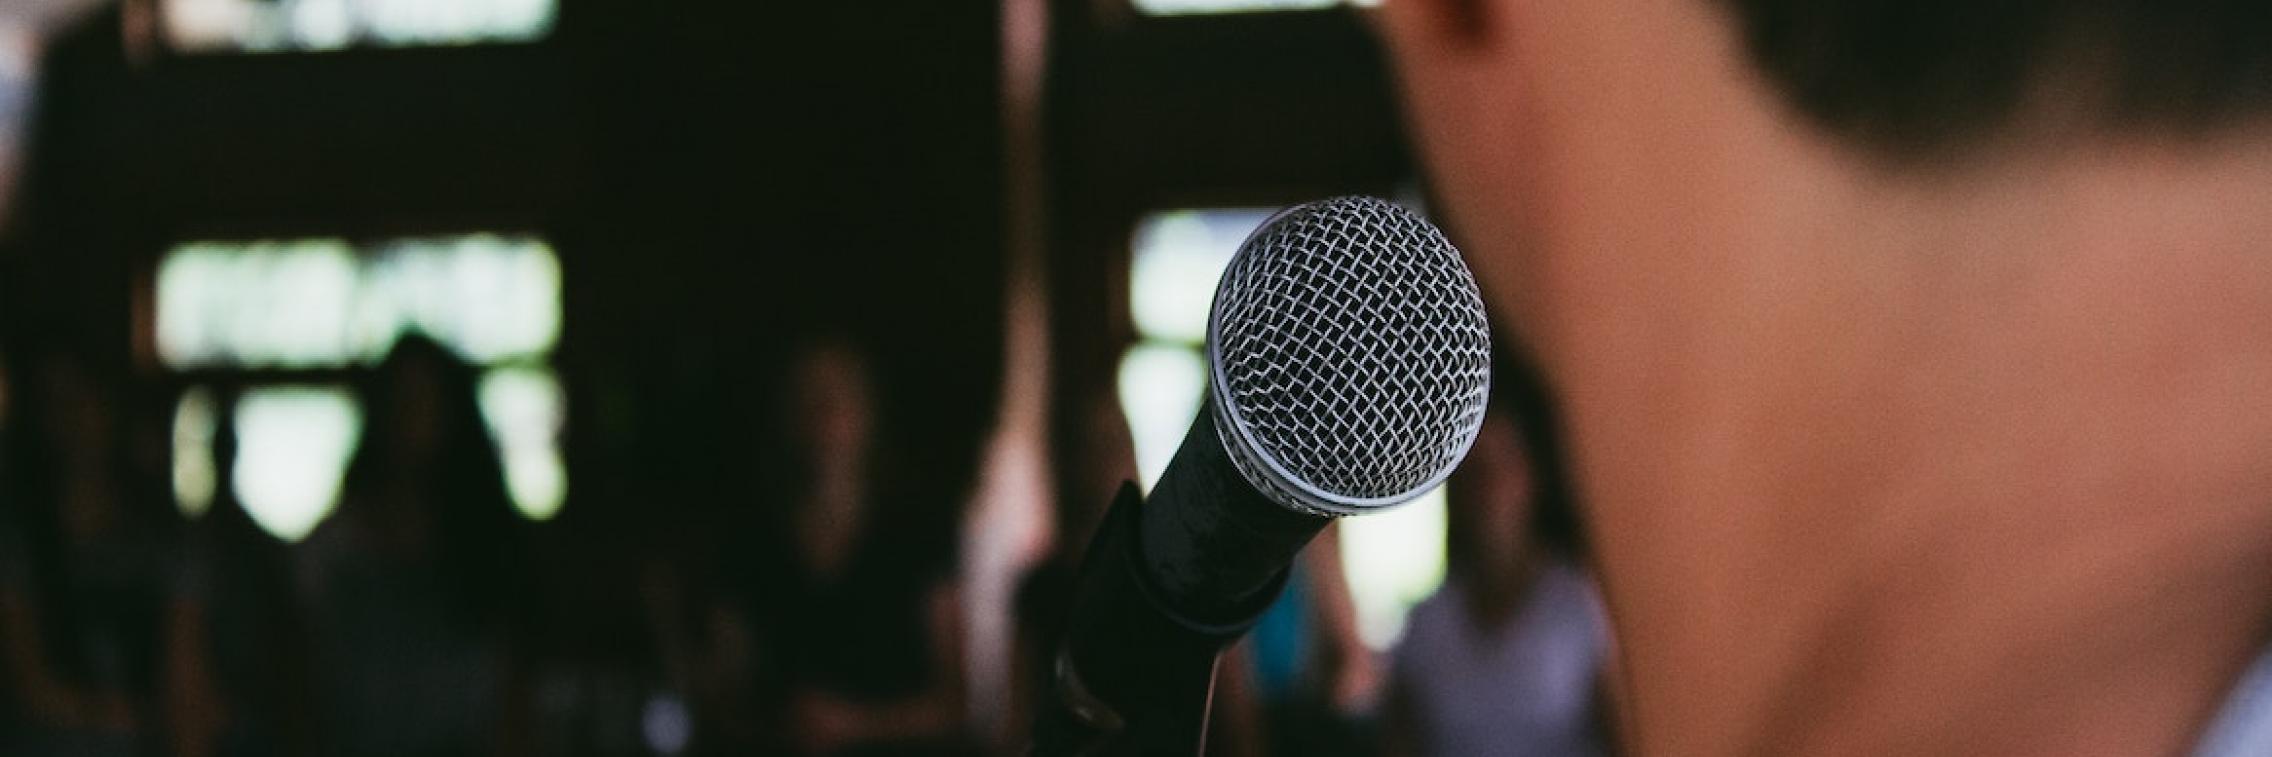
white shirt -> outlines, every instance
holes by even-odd
[[[1590,580],[1577,569],[1556,564],[1541,573],[1516,615],[1495,629],[1485,630],[1471,619],[1460,585],[1451,581],[1414,609],[1393,658],[1395,681],[1409,701],[1418,744],[1425,754],[1447,757],[1486,755],[1553,757],[1602,754],[1596,727],[1596,683],[1607,646],[1605,616]]]

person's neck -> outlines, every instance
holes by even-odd
[[[1528,123],[1509,131],[1506,176],[1521,178],[1524,200],[1463,219],[1469,232],[1521,240],[1523,255],[1481,264],[1556,387],[1622,663],[1625,734],[1640,755],[2183,754],[2272,625],[2272,231],[2272,135],[2180,142],[2081,140],[1952,173],[1880,171],[1829,135],[1806,132],[1745,65],[1741,41],[1702,4],[1505,4]]]
[[[1822,205],[1814,225],[1716,239],[1707,231],[1685,239],[1696,257],[1725,263],[1726,281],[1687,281],[1688,319],[1636,352],[1591,363],[1572,414],[1598,507],[1614,598],[1628,629],[1642,629],[1627,645],[1645,747],[1692,754],[2166,754],[2184,751],[2272,621],[2272,294],[2272,150],[2214,155],[2120,155],[2108,157],[1866,189]]]

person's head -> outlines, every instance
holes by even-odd
[[[2264,376],[2272,357],[2272,12],[2230,0],[1387,0],[1379,12],[1437,212],[1474,267],[1489,303],[1552,383],[1618,643],[1634,749],[1702,754],[2048,752],[2099,743],[2118,753],[2174,753],[2263,638],[2272,522]],[[2156,588],[2151,592],[2108,592],[2106,576]],[[2030,716],[1986,722],[1963,713],[2025,710]]]
[[[1510,416],[1495,408],[1487,414],[1479,436],[1464,461],[1447,482],[1447,561],[1450,574],[1476,583],[1489,576],[1511,574],[1529,555],[1534,531],[1530,522],[1538,501],[1532,466]]]
[[[42,365],[38,371],[39,395],[45,408],[37,442],[51,446],[55,468],[49,472],[58,487],[53,492],[65,534],[73,538],[89,538],[119,522],[119,504],[110,493],[110,482],[119,476],[116,418],[101,380],[75,358],[60,355]]]
[[[387,503],[385,511],[372,514],[410,529],[459,529],[458,521],[484,521],[496,519],[507,507],[501,464],[480,410],[477,370],[437,341],[420,334],[404,335],[362,385],[365,424],[344,484],[346,498]]]
[[[793,353],[787,367],[786,416],[789,420],[789,456],[794,470],[789,500],[792,529],[808,558],[824,568],[838,565],[848,558],[854,541],[866,525],[872,491],[867,485],[873,455],[876,399],[867,358],[854,344],[836,336],[813,340]]]
[[[468,424],[479,427],[478,406],[469,407],[475,392],[473,370],[442,345],[425,336],[413,334],[400,339],[376,371],[365,392],[370,441],[379,446],[371,451],[405,466],[425,466],[435,461],[453,437],[468,433]],[[473,417],[465,417],[471,408]]]
[[[112,414],[92,372],[70,357],[60,356],[41,366],[38,377],[41,393],[50,405],[42,433],[47,443],[54,445],[68,474],[96,466],[110,455],[115,432]]]
[[[400,556],[417,561],[430,561],[451,576],[449,601],[452,611],[467,619],[491,618],[505,601],[516,570],[518,517],[513,512],[500,458],[480,409],[478,371],[449,348],[427,336],[416,333],[403,335],[361,388],[366,423],[343,484],[342,502],[352,502]]]
[[[1440,206],[1495,298],[1535,310],[1578,308],[1543,297],[1509,302],[1508,288],[1548,287],[1580,264],[1616,275],[1658,275],[1615,260],[1554,261],[1564,250],[1627,258],[1637,250],[1689,248],[1694,265],[1708,265],[1712,245],[1854,247],[1887,229],[1870,221],[1886,212],[1949,210],[1951,183],[2004,173],[2016,183],[2078,191],[2021,171],[2058,161],[2182,170],[2189,145],[2262,138],[2272,102],[2272,15],[2255,3],[2209,0],[2095,2],[2052,0],[1389,0],[1380,11],[1413,131]],[[2010,212],[2020,204],[1972,192]],[[1519,247],[1530,260],[1516,262],[1506,253]]]
[[[847,464],[855,466],[867,456],[874,423],[874,397],[866,357],[848,342],[836,337],[816,341],[794,357],[790,367],[788,407],[793,440],[800,453],[810,464],[806,472],[816,473],[825,466]]]
[[[1493,393],[1479,434],[1467,457],[1446,482],[1447,506],[1446,555],[1448,572],[1475,587],[1495,591],[1513,591],[1506,583],[1522,575],[1526,562],[1536,559],[1574,563],[1584,559],[1584,540],[1560,471],[1552,410],[1533,373],[1523,364],[1504,359],[1495,360]]]

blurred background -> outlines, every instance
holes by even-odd
[[[0,0],[0,754],[1018,754],[1080,547],[1119,481],[1156,479],[1199,406],[1205,316],[1215,280],[1240,241],[1276,207],[1335,194],[1372,193],[1425,209],[1388,72],[1359,7],[1330,0],[873,0],[803,3],[703,0]],[[1486,440],[1447,486],[1398,512],[1342,522],[1309,550],[1279,606],[1223,663],[1211,754],[1597,754],[1605,747],[1598,673],[1607,649],[1539,390],[1507,355]]]

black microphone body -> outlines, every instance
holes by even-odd
[[[1141,562],[1167,612],[1209,625],[1233,622],[1264,591],[1274,595],[1275,581],[1288,569],[1301,548],[1332,520],[1329,516],[1293,511],[1268,499],[1236,469],[1225,449],[1210,407],[1202,407],[1189,432],[1142,507],[1138,520],[1143,548]]]
[[[1076,579],[1071,614],[1052,664],[1053,685],[1035,719],[1035,755],[1196,754],[1203,744],[1216,656],[1251,626],[1276,598],[1300,549],[1337,516],[1390,508],[1433,488],[1458,464],[1480,427],[1489,366],[1488,331],[1473,278],[1440,232],[1408,211],[1371,198],[1341,198],[1291,208],[1266,222],[1240,249],[1219,285],[1209,319],[1209,396],[1148,500],[1124,484],[1093,537]]]
[[[1147,501],[1132,483],[1124,484],[1090,544],[1076,583],[1071,621],[1053,664],[1055,690],[1036,724],[1035,755],[1191,754],[1203,740],[1215,663],[1220,650],[1250,627],[1277,597],[1297,552],[1331,520],[1325,516],[1293,512],[1265,499],[1231,464],[1204,407]]]
[[[1145,502],[1132,482],[1124,484],[1085,554],[1064,639],[1052,661],[1052,685],[1035,723],[1034,755],[1195,755],[1203,744],[1218,652],[1243,633],[1266,610],[1286,582],[1283,568],[1243,606],[1225,614],[1231,621],[1211,624],[1167,610],[1156,584],[1148,578],[1141,524]]]

